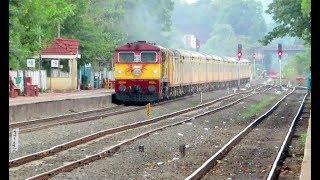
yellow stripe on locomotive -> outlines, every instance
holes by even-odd
[[[115,64],[115,79],[160,79],[161,77],[161,64]]]

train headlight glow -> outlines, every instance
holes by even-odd
[[[137,85],[135,86],[134,87],[134,92],[139,92],[137,93],[141,92],[141,86]]]
[[[121,74],[123,72],[120,70],[118,70],[118,73]]]
[[[157,70],[153,70],[153,73],[156,74],[157,72]]]

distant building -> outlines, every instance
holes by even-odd
[[[192,34],[188,34],[184,36],[183,39],[184,45],[188,48],[196,49],[196,36]]]

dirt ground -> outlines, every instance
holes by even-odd
[[[98,131],[144,120],[148,118],[145,113],[145,109],[127,113],[108,117],[86,122],[78,123],[74,124],[62,125],[27,133],[19,134],[19,147],[18,151],[13,152],[9,154],[9,159],[13,159],[43,150],[63,143]],[[171,102],[160,106],[152,107],[152,117],[156,117],[162,115],[172,112],[190,107],[194,107],[200,103],[200,95],[198,94],[187,99]],[[204,102],[224,96],[228,94],[225,90],[219,90],[213,92],[203,93],[203,100]],[[9,137],[9,146],[11,142],[11,137]]]
[[[282,164],[281,170],[278,178],[279,180],[296,179],[298,180],[300,178],[301,168],[301,164],[303,160],[304,155],[305,141],[308,125],[308,122],[310,114],[310,100],[309,101],[309,106],[307,105],[306,105],[300,118],[298,122],[297,123],[295,131],[288,150],[287,156]]]
[[[39,151],[81,136],[102,130],[147,119],[144,108],[143,110],[113,116],[88,122],[59,126],[28,133],[20,134],[20,144],[19,151],[17,152],[10,153],[10,157],[13,158]],[[68,152],[60,152],[55,158],[50,157],[21,166],[14,168],[10,168],[10,177],[14,179],[23,179],[34,175],[57,167],[69,162],[71,162],[103,150],[105,148],[117,144],[117,143],[135,135],[145,131],[147,129],[155,128],[155,126],[147,126],[149,127],[142,128],[132,131],[123,132],[120,137],[116,136],[108,136],[104,139],[95,141],[84,146],[78,146],[69,150]],[[169,103],[159,106],[153,107],[153,117],[154,117],[169,113],[186,108],[197,106],[200,102],[200,95],[195,95],[189,98]],[[226,91],[213,91],[215,92],[203,93],[203,103],[229,94]]]
[[[276,94],[271,90],[269,92],[253,96],[232,107],[210,115],[199,118],[187,123],[156,132],[145,138],[136,141],[131,144],[120,149],[114,156],[93,162],[88,165],[78,168],[68,173],[61,173],[52,179],[183,179],[196,169],[208,158],[221,147],[231,138],[251,122],[255,118],[244,118],[242,113],[252,105],[257,103],[267,97],[274,96],[275,98],[271,104],[257,112],[257,116],[262,114],[285,94]],[[185,156],[181,156],[179,149],[179,145],[186,145],[186,152]],[[141,153],[138,149],[139,145],[144,145],[145,151]]]
[[[262,122],[242,140],[222,159],[218,163],[205,177],[204,179],[266,179],[274,160],[290,126],[292,120],[296,114],[304,94],[300,93],[296,93],[288,97],[273,113]]]

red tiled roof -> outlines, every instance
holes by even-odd
[[[75,39],[57,38],[56,38],[54,42],[49,45],[46,49],[42,50],[42,55],[76,55],[78,51],[80,42],[76,39]]]

